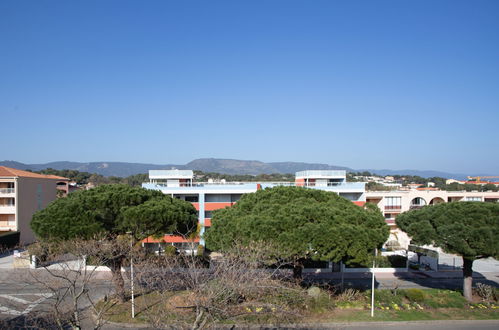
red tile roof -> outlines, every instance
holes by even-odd
[[[38,178],[48,179],[63,180],[69,180],[68,178],[52,175],[46,175],[42,174],[34,173],[27,171],[11,168],[3,166],[0,166],[0,177],[17,177]]]

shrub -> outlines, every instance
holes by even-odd
[[[407,261],[407,257],[399,255],[390,255],[389,257],[388,255],[388,260],[392,268],[405,268],[406,266]]]
[[[412,302],[423,302],[425,298],[425,294],[424,293],[421,289],[411,288],[412,289],[407,289],[405,292],[405,297]]]
[[[199,256],[204,256],[205,249],[203,245],[200,244],[199,246],[198,244],[197,251],[196,255]]]
[[[176,247],[172,245],[166,245],[164,249],[164,254],[168,256],[172,256],[176,255],[177,251]]]
[[[402,268],[406,267],[406,263],[407,259],[405,256],[395,255],[387,256],[383,256],[379,256],[369,258],[371,259],[366,263],[360,263],[362,264],[353,263],[347,264],[347,268],[368,268],[372,267],[373,263],[373,258],[374,258],[376,268]]]
[[[391,290],[385,289],[378,289],[380,290],[375,290],[375,295],[374,293],[375,300],[375,304],[388,305],[394,304],[398,304],[399,305],[403,303],[402,298],[404,298],[400,295],[394,295]],[[371,294],[371,290],[366,291],[366,295],[369,299]]]
[[[415,270],[419,270],[420,267],[419,264],[411,264],[410,263],[409,268]]]
[[[348,301],[350,302],[363,299],[362,298],[362,294],[358,290],[350,288],[348,288],[346,289],[335,297],[335,298],[338,302],[343,301]]]
[[[494,297],[494,289],[492,286],[481,283],[477,283],[476,288],[476,293],[481,297],[483,301],[491,301]]]

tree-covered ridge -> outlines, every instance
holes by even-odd
[[[278,182],[295,182],[295,175],[290,173],[286,174],[275,173],[271,174],[265,174],[251,175],[247,174],[243,175],[234,175],[211,172],[194,171],[195,180],[199,182],[206,182],[210,179],[217,181],[224,180],[227,182],[263,182],[267,181]]]
[[[223,251],[232,247],[235,242],[249,245],[253,242],[265,242],[274,245],[278,258],[287,259],[296,264],[305,259],[362,263],[369,259],[375,248],[379,248],[388,238],[389,230],[382,215],[377,208],[364,209],[341,197],[334,193],[318,190],[299,187],[277,187],[270,189],[259,190],[255,193],[245,194],[233,207],[215,211],[212,221],[212,226],[205,236],[207,249]]]
[[[126,177],[118,177],[114,176],[106,177],[102,175],[94,173],[85,172],[81,172],[77,170],[57,170],[52,168],[48,168],[43,170],[34,172],[36,173],[61,176],[65,177],[75,182],[79,185],[83,185],[91,183],[95,185],[110,184],[126,184],[132,186],[140,186],[144,182],[148,181],[148,174],[139,174],[133,175]]]

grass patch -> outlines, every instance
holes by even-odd
[[[354,322],[399,321],[446,320],[474,320],[499,319],[499,313],[495,310],[476,310],[452,308],[448,309],[422,310],[402,310],[398,311],[394,310],[376,310],[373,317],[370,316],[370,310],[336,310],[328,314],[323,314],[319,317],[315,318],[318,322]]]
[[[238,304],[234,304],[234,308],[240,311],[239,316],[229,319],[217,319],[219,324],[254,324],[278,322],[282,319],[282,313],[289,314],[286,318],[287,323],[300,322],[347,322],[370,321],[405,321],[428,320],[468,320],[499,319],[499,307],[496,302],[485,302],[469,304],[458,291],[432,289],[418,290],[375,290],[375,307],[374,318],[370,317],[370,292],[347,291],[336,295],[331,295],[325,290],[311,298],[298,289],[280,290],[276,295],[267,295],[258,300],[246,300]],[[179,322],[189,323],[194,320],[195,314],[192,309],[178,307],[192,305],[193,295],[186,290],[173,293],[164,293],[153,292],[142,295],[136,298],[136,319],[131,318],[131,305],[130,301],[112,306],[105,315],[106,320],[119,323],[151,323],[155,316],[160,324],[175,324]]]

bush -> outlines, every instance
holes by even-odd
[[[164,254],[168,256],[173,256],[177,254],[177,250],[175,246],[171,245],[166,245],[164,249]]]
[[[425,299],[425,295],[423,291],[421,289],[411,288],[412,289],[407,289],[405,292],[405,296],[409,301],[413,302],[417,302],[419,303],[424,301]]]
[[[401,305],[403,302],[403,296],[401,295],[394,295],[391,290],[383,289],[376,289],[375,292],[374,296],[376,306],[377,305],[387,305],[396,304]],[[367,290],[366,295],[370,300],[371,290]]]
[[[197,256],[204,256],[205,249],[204,246],[200,244],[201,245],[198,245],[196,253]]]
[[[389,257],[388,255],[388,260],[392,268],[405,268],[407,263],[407,257],[399,255],[390,255]]]
[[[477,283],[476,288],[476,293],[481,297],[483,301],[491,301],[494,297],[495,290],[494,289],[492,286],[481,283]]]
[[[378,268],[406,268],[407,257],[398,255],[384,256],[379,255],[381,256],[371,257],[367,263],[363,264],[351,263],[346,265],[349,268],[368,268],[372,267],[373,263],[373,257],[375,262],[375,266]]]

